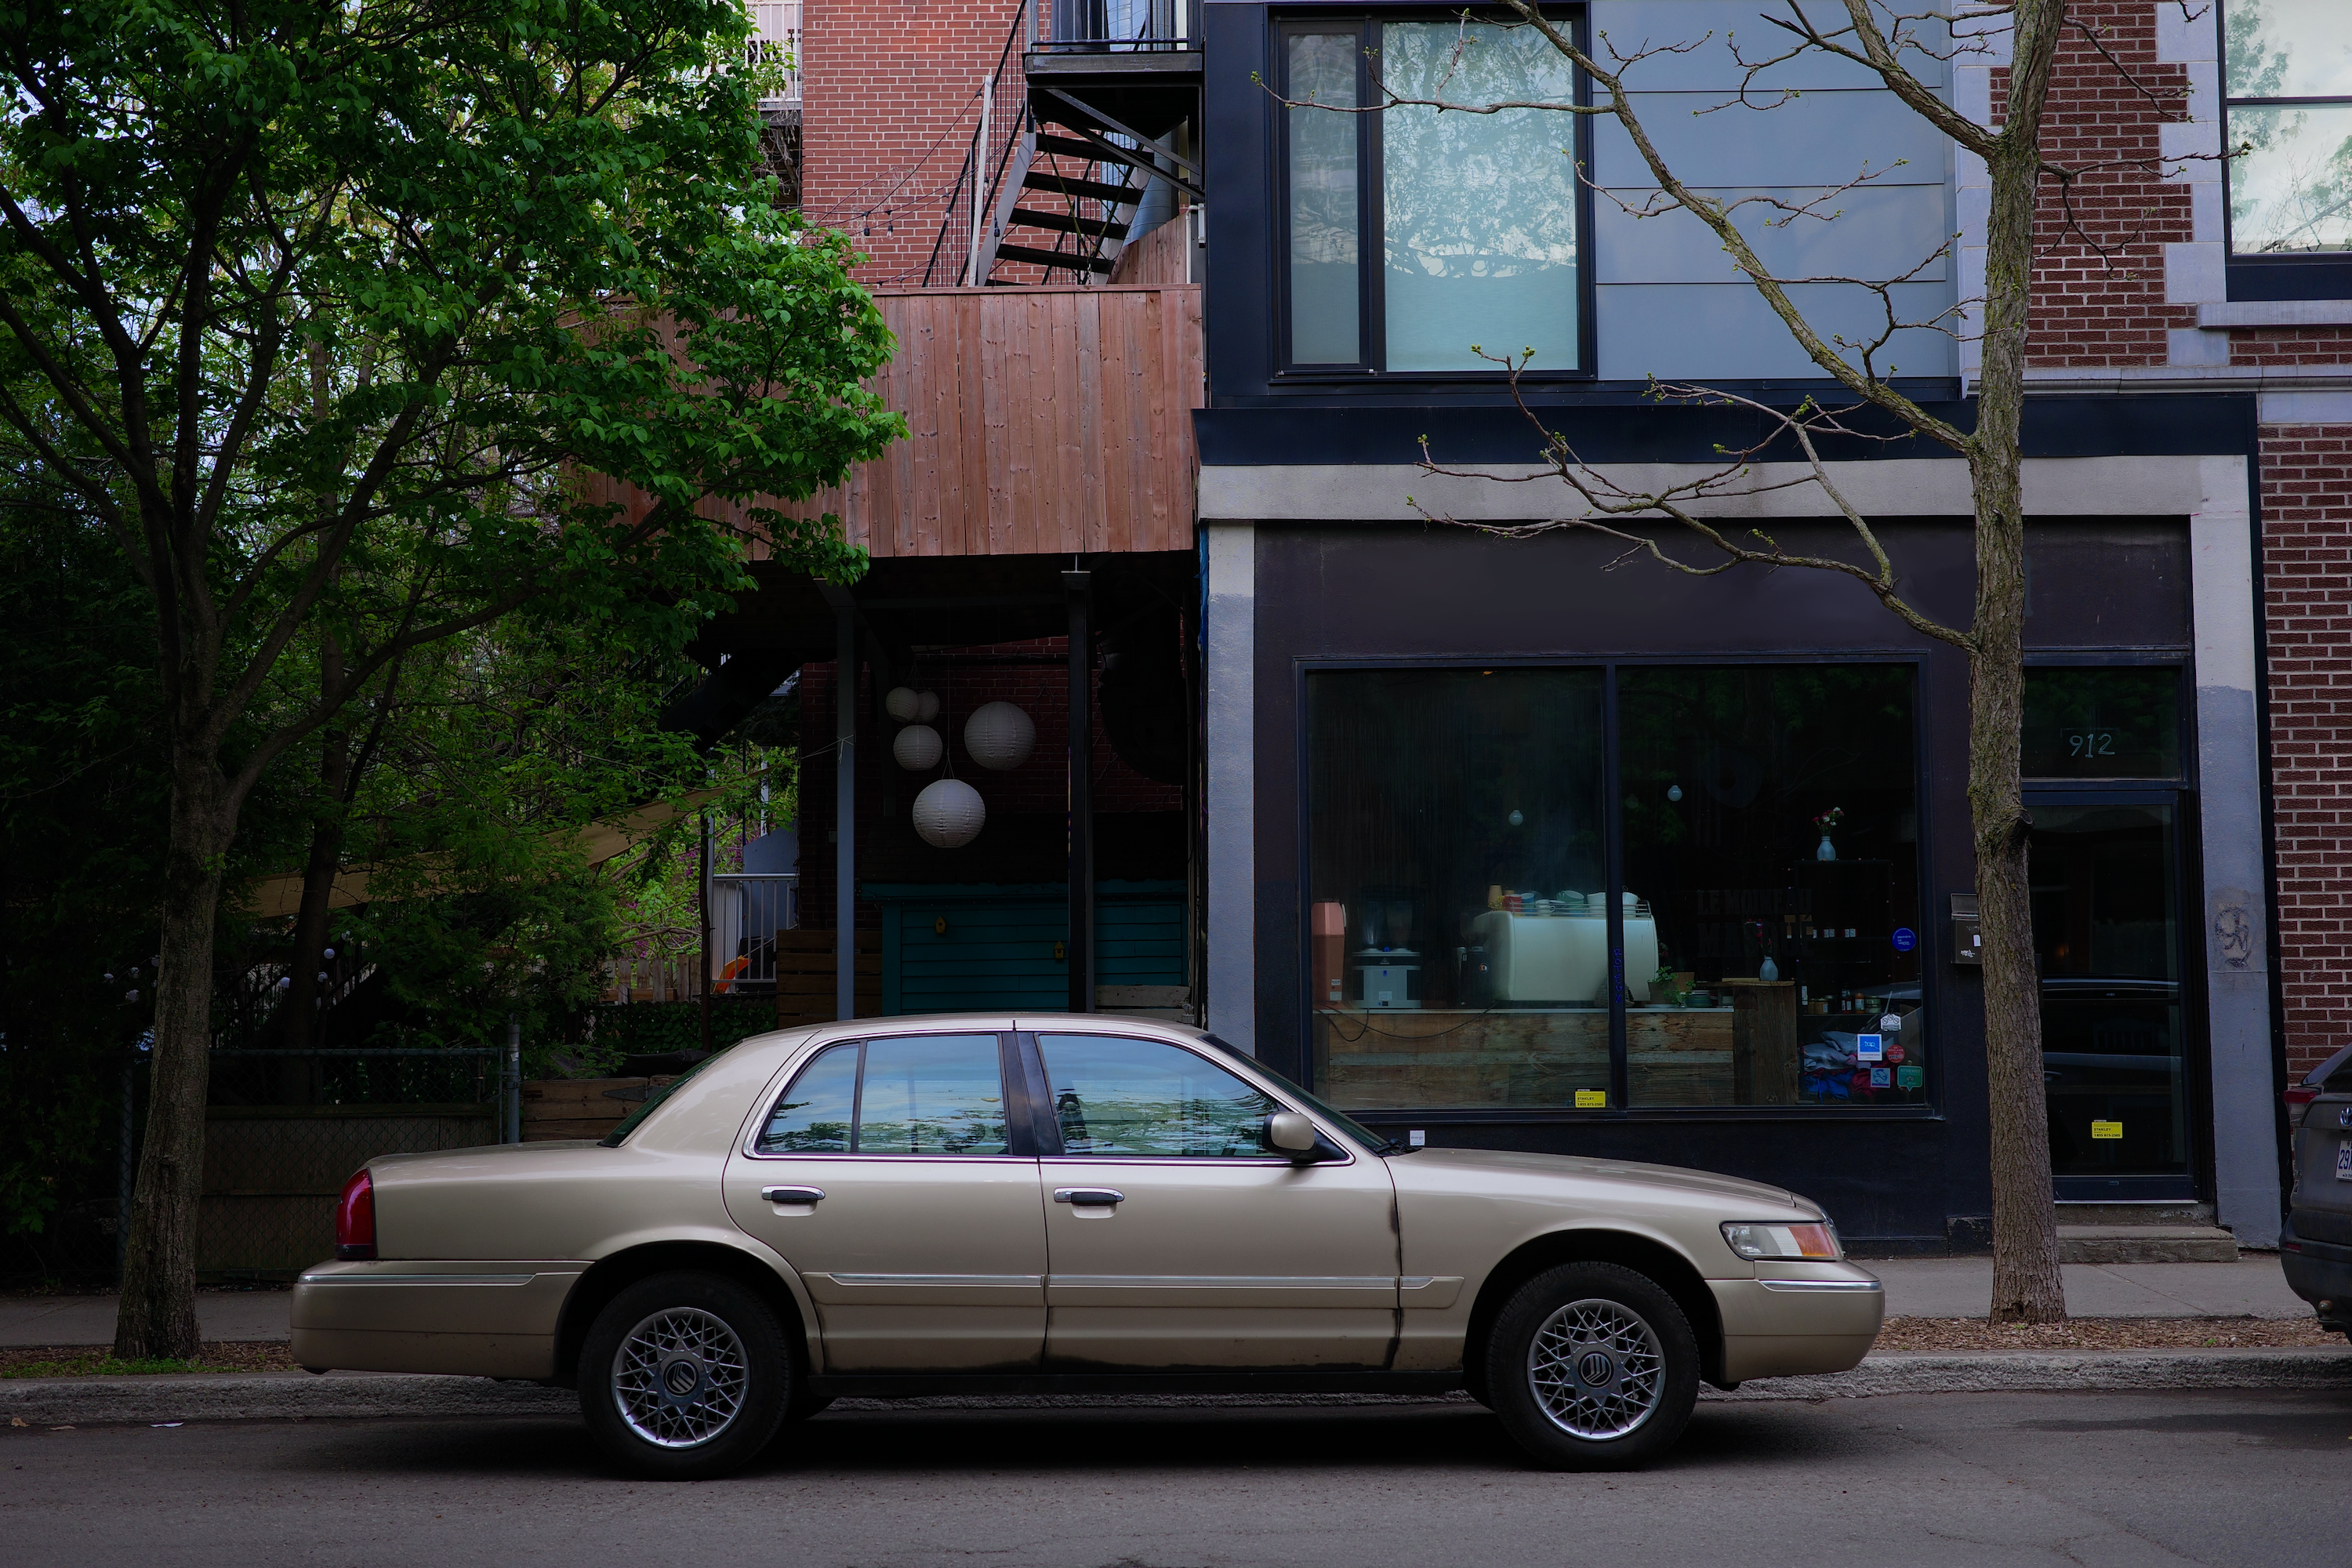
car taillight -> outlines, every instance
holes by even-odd
[[[372,1178],[364,1168],[347,1181],[337,1204],[335,1226],[337,1259],[346,1261],[375,1260],[377,1254]]]
[[[2289,1087],[2284,1093],[2284,1100],[2292,1122],[2299,1124],[2299,1118],[2305,1108],[2317,1099],[2321,1091],[2319,1086],[2305,1084]]]

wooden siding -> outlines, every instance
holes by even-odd
[[[845,484],[796,503],[760,500],[787,515],[840,514],[850,540],[878,558],[1192,550],[1197,462],[1191,411],[1204,403],[1201,288],[1193,285],[877,290],[877,300],[898,341],[898,353],[874,383],[890,406],[906,414],[910,434],[881,458],[855,470]],[[619,500],[635,516],[648,504],[641,493],[591,478],[590,498]],[[744,507],[706,499],[700,514],[740,525]]]

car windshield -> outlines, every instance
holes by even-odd
[[[720,1047],[665,1085],[649,1089],[644,1101],[599,1142],[604,1147],[619,1147],[651,1112],[690,1079],[724,1055],[732,1047]]]
[[[1244,1063],[1257,1072],[1273,1079],[1289,1094],[1305,1102],[1376,1155],[1410,1152],[1412,1149],[1395,1138],[1374,1132],[1295,1083],[1285,1075],[1212,1034],[1202,1037],[1203,1042]]]

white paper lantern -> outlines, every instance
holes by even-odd
[[[884,701],[885,710],[890,717],[903,723],[916,721],[920,718],[919,695],[912,689],[901,686],[894,688],[887,693]]]
[[[917,710],[914,716],[918,722],[929,723],[938,717],[941,706],[940,700],[935,692],[924,691],[917,694]]]
[[[926,842],[941,848],[955,848],[969,843],[979,834],[985,820],[985,804],[977,791],[961,780],[947,778],[933,782],[919,794],[912,805],[911,815],[914,828]]]
[[[898,765],[909,772],[927,772],[938,765],[944,752],[944,741],[938,731],[928,725],[911,724],[899,731],[892,742],[892,753]]]
[[[1010,702],[992,701],[977,709],[968,719],[963,736],[968,753],[983,767],[1002,771],[1018,768],[1031,757],[1035,742],[1035,725],[1024,710]]]

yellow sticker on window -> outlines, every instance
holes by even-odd
[[[2119,1121],[2095,1121],[2091,1124],[2091,1137],[2095,1140],[2121,1140],[2123,1136],[2123,1125]]]
[[[1605,1109],[1607,1104],[1607,1091],[1596,1089],[1580,1089],[1575,1091],[1574,1104],[1577,1109]]]

